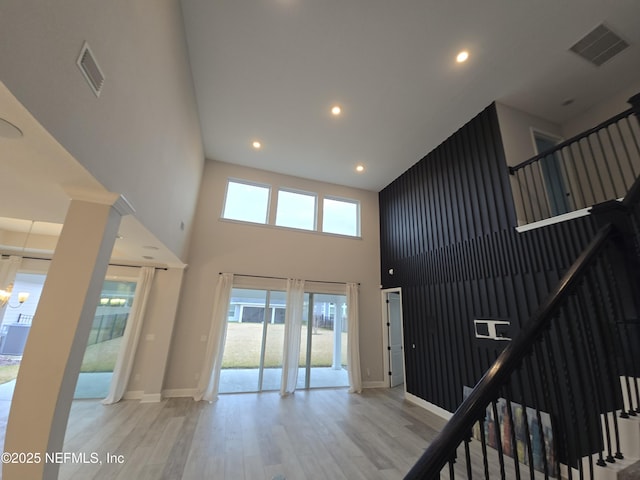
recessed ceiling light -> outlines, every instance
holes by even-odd
[[[363,172],[365,169],[364,165],[360,164],[359,163],[356,167],[356,171],[359,172]]]
[[[456,60],[458,63],[462,63],[466,61],[468,59],[469,55],[468,51],[464,50],[460,52],[459,52],[456,58]]]
[[[262,146],[261,142],[257,141],[253,141],[252,144],[253,148],[257,150],[261,148]]]
[[[331,109],[331,113],[335,116],[337,116],[341,114],[341,107],[338,105],[334,105]]]

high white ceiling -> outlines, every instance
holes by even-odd
[[[387,185],[495,99],[552,121],[563,122],[630,85],[640,83],[640,1],[634,0],[538,0],[534,2],[495,0],[182,0],[185,27],[207,158],[376,191]],[[70,199],[65,184],[97,191],[105,189],[53,139],[0,82],[0,117],[13,121],[23,130],[24,138],[6,138],[6,125],[0,125],[0,153],[3,169],[0,179],[0,251],[4,253],[27,251],[43,257],[52,252]],[[124,238],[116,241],[113,262],[180,265],[179,259],[155,239],[133,216],[124,218],[121,229]],[[570,46],[603,21],[632,46],[598,69],[567,51]],[[457,65],[455,55],[464,48],[471,52],[469,61]],[[329,108],[336,103],[343,107],[343,115],[332,118]],[[253,140],[260,140],[264,147],[258,152],[250,147]],[[358,162],[367,167],[361,175],[354,171]],[[568,108],[561,105],[567,97],[576,99]]]
[[[640,79],[640,2],[633,0],[538,0],[529,2],[508,0],[253,0],[181,0],[207,158],[377,191],[381,189],[496,99],[552,121],[562,122]],[[568,48],[603,21],[632,46],[599,69],[569,52]],[[454,56],[464,48],[470,52],[470,60],[458,65]],[[331,117],[330,106],[340,103],[344,113],[338,118]],[[255,138],[263,143],[261,151],[254,151],[250,144]],[[359,162],[367,167],[360,175],[353,169]],[[569,108],[560,106],[569,97],[576,100]]]

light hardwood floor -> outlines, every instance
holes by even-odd
[[[419,407],[404,401],[402,389],[374,389],[351,395],[344,389],[319,389],[307,391],[302,390],[284,399],[276,393],[221,395],[218,401],[210,404],[186,398],[165,400],[156,404],[141,404],[136,401],[125,401],[112,406],[104,406],[95,401],[76,401],[73,405],[64,446],[64,452],[98,453],[103,465],[63,464],[60,470],[60,479],[166,479],[267,480],[283,478],[290,480],[318,479],[373,480],[401,479],[414,463],[443,424],[442,420]],[[106,453],[124,456],[123,464],[105,464]]]
[[[59,479],[64,480],[120,479],[129,480],[187,479],[242,480],[377,480],[402,479],[445,423],[441,418],[403,399],[402,387],[394,389],[369,389],[358,395],[347,393],[346,389],[299,390],[292,396],[281,398],[277,392],[221,395],[218,401],[211,404],[186,398],[167,399],[159,403],[142,404],[137,401],[124,401],[108,407],[96,400],[76,400],[72,406],[63,451],[76,456],[61,465]],[[496,450],[488,449],[490,478],[517,479],[513,460],[505,459],[505,477],[501,476]],[[475,441],[470,444],[473,478],[484,478],[481,444]],[[456,478],[466,478],[465,454],[462,445],[457,451]],[[3,444],[9,401],[0,401],[0,442]],[[107,463],[107,456],[121,459],[123,463]],[[89,462],[96,460],[102,463],[78,463],[83,459]],[[450,478],[445,467],[442,478]],[[536,471],[535,478],[542,479],[543,475]]]

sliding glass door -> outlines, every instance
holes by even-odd
[[[347,359],[347,318],[346,295],[325,294],[309,292],[305,294],[305,315],[303,319],[301,342],[300,368],[297,387],[302,388],[337,387],[348,386]]]
[[[233,288],[229,305],[227,328],[219,386],[219,393],[257,392],[279,390],[281,385],[284,344],[284,326],[286,306],[286,292],[278,290]],[[348,376],[346,368],[347,348],[347,313],[346,295],[306,292],[304,299],[297,388],[339,387],[348,386]]]
[[[267,291],[267,303],[268,307],[265,311],[265,316],[263,336],[263,350],[262,375],[260,379],[259,390],[279,390],[281,385],[283,353],[284,337],[284,330],[286,299],[286,293],[282,291]]]
[[[132,305],[137,283],[133,281],[117,281],[108,280],[104,282],[98,307],[97,307],[80,371],[74,397],[78,399],[95,398],[103,398],[107,396],[113,373]]]
[[[249,392],[269,390],[279,390],[281,382],[286,293],[282,291],[261,290],[232,288],[229,310],[226,339],[224,350],[219,389],[219,393]]]

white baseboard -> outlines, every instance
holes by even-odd
[[[368,381],[362,383],[362,387],[367,389],[372,388],[384,388],[388,387],[388,384],[384,381]]]
[[[431,412],[448,421],[454,414],[436,405],[426,401],[414,395],[407,392],[405,395],[405,399],[410,402],[423,408]]]
[[[137,391],[128,391],[124,393],[123,398],[125,400],[139,400],[143,397],[144,393],[141,389]]]
[[[162,396],[159,392],[154,394],[143,394],[140,400],[140,403],[157,403],[161,401],[162,400]]]
[[[167,389],[162,391],[162,396],[165,398],[175,398],[188,397],[192,397],[196,394],[197,390],[196,388],[185,388],[183,389]]]

